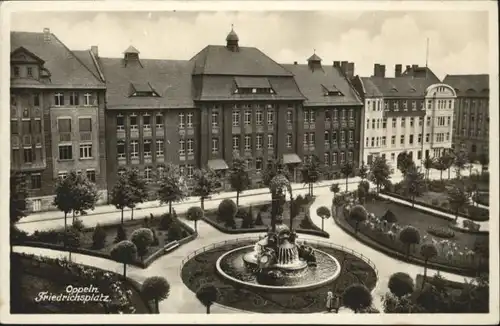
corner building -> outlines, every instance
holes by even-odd
[[[336,172],[346,160],[359,162],[359,131],[362,103],[346,76],[354,74],[354,64],[345,62],[327,67],[321,66],[321,60],[315,53],[306,64],[280,65],[256,48],[240,46],[238,37],[233,30],[227,35],[225,46],[208,45],[188,61],[142,59],[137,49],[129,47],[122,58],[97,58],[98,68],[103,73],[107,89],[106,113],[107,183],[110,190],[124,167],[137,166],[149,182],[162,173],[166,162],[178,164],[189,182],[196,167],[211,167],[224,177],[236,155],[244,158],[251,172],[252,182],[256,185],[261,181],[261,172],[269,160],[280,159],[291,169],[294,180],[298,181],[300,177],[296,168],[304,160],[315,154]],[[228,182],[223,182],[222,187],[229,188]]]
[[[26,176],[28,189],[28,211],[37,211],[55,209],[52,204],[56,178],[64,178],[71,169],[86,174],[91,181],[95,182],[100,192],[100,202],[107,201],[106,186],[106,152],[104,140],[104,132],[105,84],[95,67],[93,55],[88,51],[71,51],[47,28],[42,33],[20,32],[11,32],[10,73],[10,104],[11,170],[23,172]]]
[[[375,64],[373,77],[356,77],[351,81],[363,98],[364,106],[362,117],[361,145],[362,155],[362,160],[369,165],[373,162],[374,158],[380,156],[386,159],[395,170],[397,166],[397,157],[406,150],[410,154],[417,165],[421,165],[426,157],[439,157],[451,149],[453,130],[453,116],[456,94],[453,88],[441,82],[429,68],[416,65],[406,66],[406,70],[402,73],[402,64],[395,65],[395,77],[391,78],[385,77],[385,65]]]

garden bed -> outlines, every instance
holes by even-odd
[[[206,211],[204,218],[203,218],[206,222],[222,232],[230,234],[238,234],[262,232],[267,230],[271,223],[271,206],[269,201],[263,201],[263,202],[255,204],[251,206],[241,206],[238,208],[244,210],[248,213],[252,212],[252,220],[253,222],[250,228],[246,227],[242,227],[244,220],[237,215],[235,219],[235,223],[234,227],[228,227],[224,221],[220,217],[217,209]],[[293,228],[299,233],[307,234],[329,238],[329,234],[314,224],[310,218],[309,214],[306,214],[316,197],[312,197],[303,205],[300,213],[293,221]],[[286,225],[290,225],[290,207],[288,201],[284,208],[283,223]],[[259,213],[263,224],[257,223]]]
[[[375,288],[377,281],[377,275],[374,269],[367,263],[354,255],[338,249],[319,245],[315,247],[335,257],[342,266],[342,271],[339,277],[332,283],[319,288],[290,292],[285,291],[281,292],[269,291],[264,289],[248,288],[235,285],[219,276],[214,267],[218,258],[223,254],[235,248],[255,244],[254,240],[229,243],[200,253],[188,260],[182,268],[181,275],[183,282],[191,291],[195,292],[204,284],[212,284],[220,291],[216,302],[222,305],[242,310],[263,313],[317,313],[326,311],[325,302],[328,290],[340,296],[346,287],[355,283],[363,283],[370,291]]]
[[[480,193],[476,195],[474,195],[473,200],[477,203],[484,206],[488,206],[489,208],[489,193],[487,192],[483,192],[485,193]]]
[[[180,245],[190,241],[196,237],[194,230],[176,218],[169,223],[162,222],[162,216],[157,216],[152,218],[148,217],[143,219],[124,221],[123,226],[125,233],[126,239],[130,240],[131,234],[136,230],[142,228],[148,228],[155,234],[157,241],[147,248],[147,251],[142,260],[138,256],[133,265],[145,268],[155,260],[167,252],[164,248],[176,240]],[[109,259],[111,250],[115,244],[118,229],[121,224],[100,225],[105,234],[102,248],[97,248],[94,246],[93,235],[96,228],[83,228],[79,233],[79,246],[71,248],[71,252],[79,253]],[[69,251],[69,249],[64,247],[64,228],[61,228],[52,230],[36,232],[20,240],[15,243],[27,246]]]
[[[434,216],[388,200],[375,199],[365,204],[366,209],[369,213],[373,213],[378,217],[382,216],[389,210],[393,212],[397,218],[397,225],[403,227],[407,225],[411,225],[419,230],[421,239],[420,244],[430,242],[434,238],[437,243],[441,242],[446,239],[436,236],[429,233],[431,227],[435,229],[451,230],[448,228],[449,222],[445,219],[439,218]],[[465,275],[475,275],[478,265],[474,255],[467,255],[466,253],[473,249],[477,239],[488,241],[490,235],[465,233],[456,231],[452,239],[447,239],[456,244],[457,249],[457,256],[447,257],[445,253],[447,251],[444,245],[437,244],[438,252],[438,256],[429,261],[429,265],[435,268]],[[396,237],[392,238],[385,232],[370,228],[366,223],[360,223],[357,234],[354,233],[355,225],[354,221],[344,218],[343,209],[339,209],[339,217],[335,219],[336,223],[347,232],[371,246],[383,252],[399,259],[406,260],[406,246]],[[410,252],[410,260],[415,263],[423,265],[424,260],[420,253],[420,245],[415,245]],[[459,256],[458,252],[462,252],[464,254]]]
[[[151,313],[151,306],[141,297],[139,284],[129,279],[124,280],[123,276],[84,265],[80,265],[63,260],[53,259],[31,255],[13,253],[11,257],[11,313],[32,314],[103,314],[110,313],[143,314]],[[67,294],[66,288],[70,285],[74,288],[94,287],[93,294],[102,294],[109,297],[108,303],[90,301],[85,303],[74,300],[53,301],[43,300],[38,302],[35,300],[41,292],[46,292],[51,295]]]

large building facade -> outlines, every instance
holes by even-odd
[[[364,100],[364,108],[362,116],[361,141],[362,161],[369,165],[373,162],[374,158],[380,156],[386,159],[395,170],[397,166],[398,156],[405,151],[411,155],[417,166],[421,165],[426,157],[438,157],[447,151],[451,149],[453,130],[453,112],[456,95],[453,88],[440,82],[429,68],[416,65],[408,66],[403,73],[401,64],[395,65],[395,77],[389,78],[385,76],[385,65],[375,64],[373,77],[355,77],[352,82]]]
[[[59,178],[64,178],[71,169],[86,174],[88,178],[97,184],[102,202],[107,201],[106,186],[106,150],[104,142],[104,133],[105,85],[97,73],[88,68],[86,62],[92,62],[91,54],[84,52],[71,51],[47,29],[42,33],[11,32],[11,92],[10,96],[11,128],[11,169],[26,174],[29,195],[28,206],[33,212],[52,208],[55,180]]]
[[[453,136],[453,146],[459,150],[462,150],[479,155],[484,154],[489,155],[489,75],[483,74],[481,75],[447,75],[443,82],[453,87],[457,95],[457,98],[455,106],[453,127],[454,131]]]

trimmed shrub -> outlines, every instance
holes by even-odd
[[[138,255],[143,259],[144,257],[147,253],[149,248],[153,242],[154,237],[152,231],[149,229],[145,228],[141,228],[136,230],[131,234],[131,240],[134,244],[136,246]]]
[[[427,232],[430,234],[440,238],[447,239],[454,238],[455,236],[455,232],[450,229],[446,227],[440,227],[431,225],[431,226],[428,227]]]
[[[34,235],[29,236],[29,239],[33,241],[49,243],[54,244],[58,244],[62,242],[64,238],[64,230],[60,231],[60,230],[51,229],[51,230],[44,231],[40,231],[36,230],[33,234]]]
[[[359,205],[355,205],[349,212],[349,218],[355,222],[355,232],[357,232],[360,223],[366,220],[368,216],[368,214],[366,210],[363,206]]]
[[[159,240],[157,236],[154,228],[150,228],[151,231],[153,235],[153,241],[151,245],[154,246],[158,246],[159,244]]]
[[[161,218],[159,228],[161,230],[168,230],[172,224],[173,224],[175,219],[173,216],[173,214],[171,215],[168,213],[166,213],[161,216]]]
[[[97,224],[93,232],[92,239],[93,241],[92,248],[97,249],[103,249],[106,243],[106,233],[105,231],[100,224]]]
[[[181,227],[178,222],[174,223],[173,223],[168,230],[167,234],[167,238],[169,242],[172,241],[179,240],[183,238],[184,233]]]
[[[254,227],[254,223],[252,215],[250,213],[246,212],[245,216],[244,216],[242,221],[241,228],[245,229],[248,228],[252,228]]]
[[[342,295],[342,299],[343,305],[349,308],[357,313],[371,306],[373,300],[372,296],[370,292],[366,286],[362,284],[352,284],[345,289]]]
[[[261,214],[263,213],[259,211],[256,218],[255,223],[256,226],[260,226],[264,225]]]
[[[307,205],[313,202],[313,196],[309,195],[311,194],[306,194],[304,197],[304,204]]]
[[[381,217],[381,219],[387,221],[389,223],[395,223],[397,222],[397,218],[395,214],[389,209],[388,209],[385,214]]]
[[[75,218],[74,222],[72,224],[72,228],[79,232],[82,232],[85,228],[85,227],[81,219]]]
[[[306,214],[304,214],[304,218],[301,221],[299,225],[300,228],[305,229],[310,229],[314,226],[313,225],[311,221],[309,216],[309,212],[306,212]]]
[[[247,217],[248,213],[248,211],[243,207],[239,207],[236,214],[235,218],[241,219],[245,219]]]
[[[156,313],[159,313],[159,307],[158,305],[159,301],[165,300],[169,296],[170,292],[170,285],[166,279],[162,277],[157,276],[153,276],[146,279],[143,283],[141,287],[141,293],[144,298],[149,301],[154,301],[155,305]]]
[[[412,293],[414,290],[414,282],[412,278],[406,273],[400,272],[392,274],[388,282],[388,286],[390,290],[395,296],[400,297],[404,296],[404,295]]]
[[[117,228],[117,233],[114,240],[114,243],[118,243],[127,239],[127,237],[124,227],[123,229],[123,225],[119,224]]]
[[[147,217],[145,217],[143,221],[143,225],[145,228],[149,228],[149,223],[150,225],[149,221],[149,218]]]
[[[230,226],[234,225],[234,219],[238,211],[238,209],[234,201],[230,199],[223,199],[219,205],[218,210],[218,214],[220,218],[225,224],[226,226]]]
[[[110,255],[112,259],[124,265],[123,276],[126,277],[126,265],[134,262],[137,254],[137,249],[135,245],[131,241],[125,240],[114,245],[110,252]]]

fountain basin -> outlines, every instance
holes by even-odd
[[[252,270],[252,263],[255,259],[253,251],[254,246],[250,245],[234,249],[225,253],[218,258],[216,262],[216,269],[218,274],[222,277],[234,283],[245,287],[271,290],[284,291],[305,290],[320,287],[332,282],[339,277],[341,270],[340,264],[336,258],[323,251],[315,249],[315,253],[317,260],[317,266],[313,267],[308,267],[306,262],[301,260],[293,264],[277,265],[271,267],[280,272],[280,277],[277,284],[265,284],[259,283],[258,278]]]

